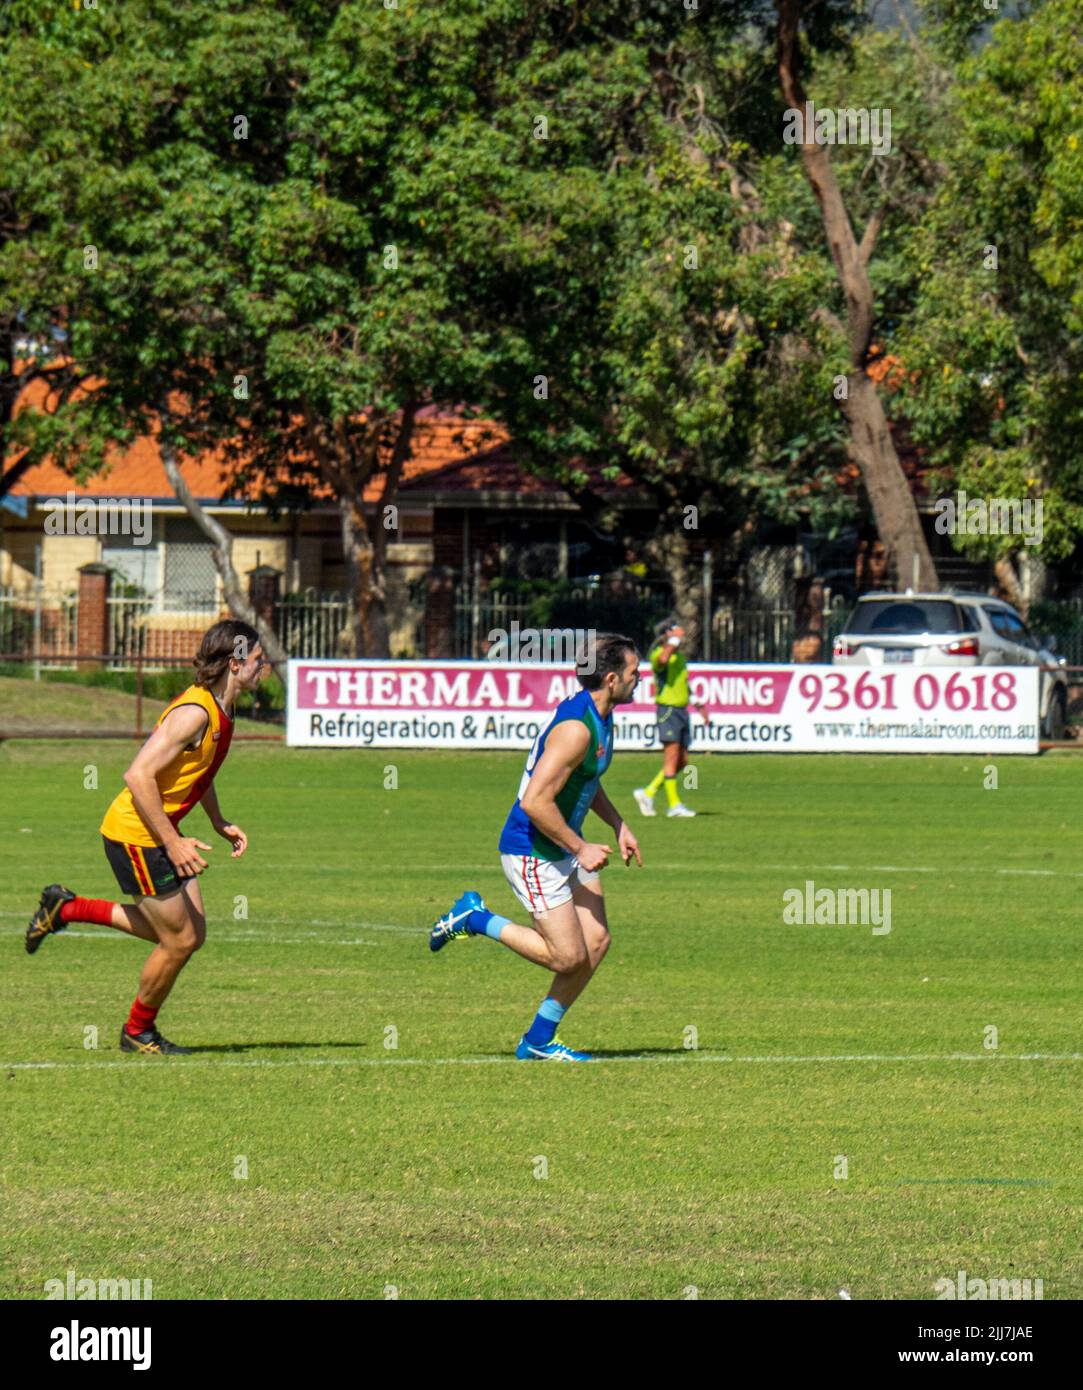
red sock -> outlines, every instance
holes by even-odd
[[[137,995],[131,1009],[130,1015],[126,1025],[126,1031],[133,1036],[152,1028],[159,1008],[152,1008],[143,1004]]]
[[[111,926],[114,903],[103,900],[98,900],[75,897],[72,901],[66,902],[60,908],[60,920],[65,924],[73,921]]]

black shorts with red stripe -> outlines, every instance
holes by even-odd
[[[122,892],[131,896],[164,896],[178,889],[184,880],[179,876],[162,846],[144,846],[127,844],[102,836],[105,852]]]

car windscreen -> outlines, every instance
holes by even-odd
[[[965,630],[955,603],[948,600],[926,599],[872,599],[858,603],[845,629],[847,633],[890,636],[925,634],[950,634]]]

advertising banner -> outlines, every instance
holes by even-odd
[[[940,752],[1037,753],[1039,736],[1039,671],[1026,667],[908,667],[888,671],[849,666],[692,664],[689,668],[692,702],[706,709],[706,718],[693,714],[693,749],[698,752]],[[287,742],[293,746],[336,747],[528,749],[559,702],[580,689],[571,666],[491,661],[398,661],[326,659],[290,661]],[[633,702],[616,708],[615,748],[648,750],[657,747],[653,674],[645,663]]]

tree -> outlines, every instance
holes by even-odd
[[[872,213],[858,239],[827,145],[819,138],[815,122],[802,118],[799,141],[803,166],[821,211],[823,227],[845,303],[844,322],[829,308],[823,314],[846,336],[850,367],[847,392],[840,403],[850,428],[852,456],[860,468],[881,539],[895,565],[898,580],[935,591],[939,583],[912,494],[899,462],[878,388],[866,371],[877,325],[877,307],[869,264],[889,208],[886,201]],[[790,111],[806,113],[808,98],[803,75],[802,31],[820,0],[778,0],[778,68],[781,91]]]
[[[777,150],[751,157],[749,140],[765,140],[764,103],[772,101],[770,68],[759,46],[745,37],[740,16],[705,11],[692,24],[678,7],[603,5],[575,15],[555,43],[549,30],[506,71],[505,100],[493,117],[503,157],[478,166],[473,152],[448,191],[436,190],[438,218],[467,203],[479,246],[477,278],[486,301],[505,305],[496,327],[505,345],[479,389],[486,412],[506,422],[529,468],[561,482],[606,530],[620,524],[620,495],[646,499],[658,517],[650,549],[673,585],[675,606],[693,633],[698,633],[701,597],[690,543],[704,535],[734,566],[762,518],[837,517],[848,508],[835,479],[845,460],[831,393],[830,332],[813,315],[828,286],[822,256],[795,247],[786,208],[795,184]]]
[[[43,210],[73,282],[61,297],[71,357],[92,387],[70,395],[51,416],[27,412],[26,430],[35,458],[48,452],[78,472],[100,467],[105,445],[153,432],[178,453],[218,448],[230,466],[223,489],[272,498],[320,486],[339,504],[358,653],[388,654],[383,581],[387,507],[392,506],[420,406],[447,393],[456,401],[485,359],[464,342],[447,288],[458,267],[411,241],[424,193],[407,184],[394,196],[396,169],[420,158],[423,130],[399,104],[427,103],[433,120],[439,104],[399,53],[387,59],[404,23],[418,38],[423,20],[355,4],[328,13],[307,2],[281,6],[262,0],[235,14],[205,0],[176,13],[146,0],[86,19],[55,48],[26,32],[9,42],[5,66],[8,98],[20,86],[25,110],[14,114],[11,127],[28,159],[43,124],[58,117],[44,96],[62,79],[73,109],[62,111],[58,140],[72,145],[78,173]],[[184,504],[211,538],[231,603],[238,602],[221,537],[189,495]],[[372,529],[365,513],[365,488],[382,474],[382,504]],[[95,252],[81,276],[69,263],[79,241]],[[450,61],[453,35],[442,34],[440,56]]]
[[[80,286],[78,225],[66,214],[66,192],[81,171],[78,156],[65,141],[67,121],[76,117],[68,83],[79,78],[72,60],[61,57],[46,41],[63,47],[74,43],[79,20],[69,7],[51,15],[26,0],[14,0],[0,12],[0,82],[3,86],[5,119],[0,120],[0,496],[5,495],[31,464],[33,456],[27,449],[29,415],[19,422],[16,408],[28,391],[48,389],[64,400],[83,385],[85,374],[69,359],[67,318]],[[9,50],[16,34],[26,36],[14,57]],[[36,104],[38,96],[51,85],[52,99]],[[100,459],[103,441],[98,439],[95,450]]]
[[[1083,534],[1083,469],[1076,443],[1083,421],[1083,261],[1079,233],[1083,211],[1083,145],[1077,131],[1083,88],[1077,38],[1083,15],[1081,0],[1053,0],[1022,19],[1001,21],[982,50],[959,59],[957,93],[939,153],[950,169],[937,197],[909,238],[908,253],[922,275],[912,315],[901,325],[893,346],[907,369],[897,375],[896,406],[950,483],[975,498],[1041,501],[1043,512],[1040,540],[1032,545],[1021,534],[955,534],[954,543],[963,552],[993,560],[1001,586],[1023,611],[1042,586],[1022,583],[1019,560],[1034,553],[1050,563],[1072,556]]]
[[[150,0],[130,0],[47,45],[25,33],[10,45],[6,95],[43,96],[39,63],[72,94],[57,136],[81,167],[44,214],[99,255],[93,272],[78,271],[65,303],[72,356],[95,387],[76,394],[52,420],[34,422],[35,444],[84,469],[95,465],[88,442],[163,430],[178,452],[217,448],[230,465],[225,487],[272,503],[318,492],[337,498],[354,607],[355,650],[386,653],[385,554],[396,489],[424,406],[469,403],[508,425],[527,466],[563,482],[591,514],[606,515],[595,480],[630,482],[658,514],[654,551],[673,579],[675,602],[692,627],[699,618],[689,541],[698,529],[734,564],[762,518],[839,518],[850,504],[837,486],[846,444],[830,386],[844,364],[839,336],[820,307],[832,292],[831,265],[807,232],[810,200],[779,142],[769,29],[757,4],[690,11],[645,0],[578,5],[479,0],[391,9],[351,0],[332,9],[307,0],[254,0],[238,13],[204,0],[167,12]],[[45,119],[14,118],[27,151]]]

